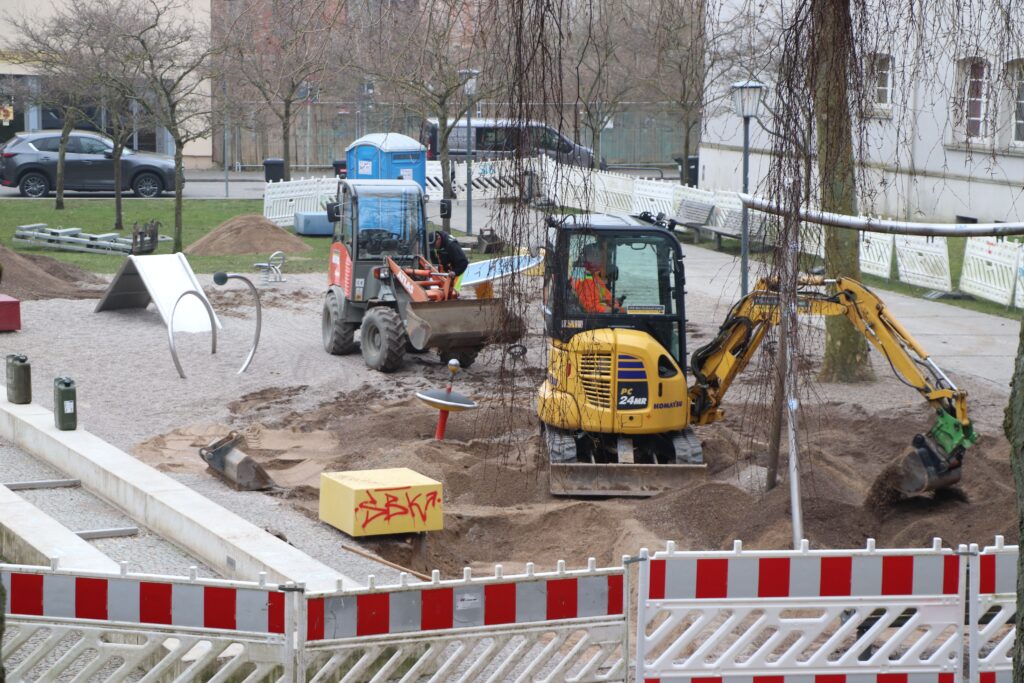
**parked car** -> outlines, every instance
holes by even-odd
[[[472,119],[473,139],[473,159],[495,159],[511,157],[521,145],[528,154],[545,154],[560,162],[589,167],[593,164],[593,150],[575,143],[551,126],[542,123],[517,121],[505,119]],[[467,122],[462,118],[455,125],[449,137],[449,157],[457,161],[464,161],[469,155],[468,147]],[[426,119],[421,128],[420,142],[426,146],[428,159],[438,159],[438,118]]]
[[[44,197],[55,188],[57,171],[60,131],[20,132],[0,146],[0,185],[18,188],[23,197]],[[68,141],[65,158],[64,186],[66,190],[81,191],[114,191],[113,142],[102,135],[83,131],[73,131]],[[122,190],[131,190],[139,197],[157,197],[166,190],[173,188],[175,175],[173,158],[162,155],[139,152],[126,148],[121,158],[122,178]]]

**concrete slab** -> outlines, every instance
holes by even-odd
[[[0,556],[14,564],[51,566],[55,559],[61,569],[115,573],[120,571],[119,564],[101,552],[74,532],[47,515],[34,505],[0,484]]]
[[[119,508],[139,523],[186,549],[227,577],[254,581],[264,571],[273,582],[304,582],[311,591],[333,591],[339,587],[354,588],[362,584],[325,565],[160,472],[84,430],[60,431],[55,428],[51,411],[36,405],[17,405],[6,402],[6,389],[0,386],[0,435],[66,474],[80,480],[84,488]]]

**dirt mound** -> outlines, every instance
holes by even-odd
[[[106,281],[101,278],[78,267],[43,255],[18,253],[0,245],[0,264],[3,270],[0,280],[0,292],[22,300],[31,300],[61,298],[66,299],[99,298],[103,293]]]
[[[411,397],[395,401],[395,393],[367,384],[355,391],[339,393],[313,409],[299,409],[306,386],[283,387],[251,393],[230,405],[233,425],[196,426],[157,438],[137,449],[139,456],[166,469],[202,468],[195,449],[232,428],[247,434],[246,451],[264,465],[278,484],[290,488],[283,500],[316,519],[321,471],[407,467],[444,483],[445,530],[429,534],[374,538],[359,541],[383,557],[423,573],[436,568],[451,577],[468,565],[479,571],[502,562],[511,572],[530,560],[549,570],[559,558],[579,567],[592,556],[607,564],[644,546],[658,549],[670,538],[681,548],[704,549],[730,548],[737,538],[751,549],[791,548],[789,485],[783,480],[772,491],[763,491],[766,460],[765,420],[751,420],[756,410],[736,410],[722,423],[698,428],[708,466],[706,476],[693,478],[679,489],[648,499],[571,499],[551,497],[542,445],[528,395],[515,405],[506,405],[466,376],[462,385],[483,403],[479,411],[451,415],[446,442],[432,440],[437,414]],[[948,545],[986,541],[1002,533],[1010,544],[1017,541],[1008,443],[1000,436],[983,436],[968,454],[960,488],[908,500],[878,497],[872,484],[908,446],[915,431],[926,431],[933,416],[927,406],[887,402],[887,385],[879,382],[875,404],[832,401],[803,407],[800,430],[804,534],[815,548],[858,548],[874,537],[879,547],[925,547],[938,535]]]
[[[244,254],[269,254],[275,251],[294,253],[309,251],[313,248],[295,235],[277,226],[262,216],[254,214],[245,214],[229,219],[183,250],[188,255],[210,255],[214,256]]]

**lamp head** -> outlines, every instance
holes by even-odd
[[[759,113],[761,101],[768,88],[765,84],[752,80],[748,80],[732,84],[730,89],[732,94],[735,113],[742,118],[757,117]]]

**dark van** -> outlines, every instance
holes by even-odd
[[[560,162],[588,167],[594,163],[592,149],[576,144],[549,125],[538,123],[528,123],[504,119],[474,119],[472,121],[473,136],[473,159],[497,159],[511,157],[517,148],[521,147],[536,154],[544,154]],[[468,156],[468,131],[466,119],[457,122],[449,137],[449,156],[456,161],[464,161]],[[426,119],[421,128],[420,141],[427,149],[427,160],[438,159],[438,118]]]

